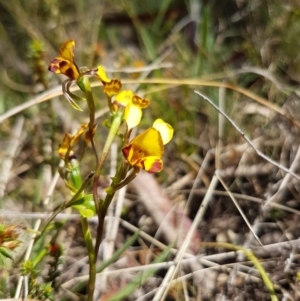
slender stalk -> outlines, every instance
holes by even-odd
[[[84,236],[86,246],[87,246],[89,261],[89,270],[88,293],[88,301],[93,301],[93,297],[95,288],[96,274],[96,259],[97,259],[95,250],[93,245],[92,238],[88,222],[86,218],[82,217],[81,219]],[[83,89],[85,94],[89,110],[89,136],[94,154],[96,161],[97,171],[99,164],[99,159],[95,145],[94,140],[95,113],[95,104],[91,88],[89,79],[87,76],[83,76],[80,85]],[[96,197],[94,197],[95,207],[99,217],[99,205]]]
[[[100,158],[98,156],[93,137],[95,122],[95,105],[93,95],[88,77],[84,75],[77,83],[81,89],[85,94],[89,110],[89,136],[96,160],[96,170],[93,183],[93,196],[98,217],[98,224],[96,241],[95,248],[94,248],[90,231],[86,218],[82,218],[82,224],[85,240],[88,251],[90,271],[89,272],[88,295],[88,301],[92,301],[95,287],[96,273],[96,265],[97,257],[103,233],[104,221],[107,210],[108,207],[104,208],[101,200],[98,200],[97,188],[101,172],[113,141],[118,131],[123,119],[123,111],[121,110],[116,112],[113,118],[112,124]]]
[[[118,190],[130,183],[138,174],[140,170],[140,168],[134,166],[130,174],[123,180],[121,178],[116,181],[113,181],[113,182],[105,191],[109,194],[115,193]],[[124,166],[123,170],[121,171],[120,175],[124,174],[123,171],[127,172],[127,166]],[[105,202],[104,205],[105,207]]]
[[[75,202],[84,190],[87,185],[92,177],[94,173],[92,171],[87,177],[75,194],[72,198],[68,201],[63,202],[52,214],[47,220],[44,225],[42,230],[40,231],[40,235],[37,236],[35,240],[36,240],[41,236],[48,226],[52,221],[60,212],[69,207]]]
[[[97,231],[98,235],[100,232],[99,238],[100,239],[96,240],[96,246],[97,244],[97,240],[100,245],[101,241],[101,240],[104,230],[104,223],[108,208],[115,194],[116,190],[113,190],[109,195],[108,192],[105,198],[101,203],[101,210],[99,213],[98,218],[100,214],[100,216]],[[110,187],[115,183],[117,183],[121,181],[122,180],[122,176],[127,172],[127,166],[122,160]],[[94,254],[97,256],[98,252]]]
[[[99,163],[99,159],[95,145],[94,141],[93,134],[95,123],[95,104],[91,87],[89,79],[87,76],[83,76],[81,82],[80,81],[80,86],[84,91],[89,110],[89,133],[92,147],[96,160],[96,164],[98,167]]]
[[[89,270],[88,291],[88,301],[93,301],[93,297],[95,288],[96,274],[96,263],[94,249],[91,232],[89,227],[87,218],[81,217],[82,228],[83,230],[84,238],[88,253],[89,263]]]
[[[117,134],[123,119],[123,110],[119,110],[114,114],[113,119],[107,139],[103,148],[102,154],[100,158],[99,163],[95,172],[93,184],[93,195],[96,206],[98,217],[98,224],[96,241],[95,248],[95,260],[96,260],[100,245],[102,238],[103,232],[104,220],[108,206],[107,206],[106,210],[103,205],[104,203],[102,200],[98,200],[98,194],[97,192],[98,184],[101,172],[108,154],[112,143],[114,139]]]
[[[114,196],[117,189],[112,189],[110,193],[107,193],[106,197],[102,203],[99,222],[97,230],[97,233],[101,233],[101,237],[99,236],[101,238],[103,234],[105,217],[107,213],[108,208],[112,201]],[[117,187],[118,183],[122,183],[123,178],[125,177],[128,169],[127,163],[126,165],[124,161],[121,161],[118,169],[115,176],[113,178],[111,185],[108,189],[112,187]],[[101,239],[100,238],[99,241],[99,245],[101,241]],[[99,253],[96,253],[96,257],[97,255]],[[96,242],[97,244],[97,239]]]

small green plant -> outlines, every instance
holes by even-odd
[[[47,300],[54,300],[53,289],[51,283],[42,283],[37,280],[38,276],[40,272],[40,271],[36,269],[34,262],[30,260],[23,262],[21,269],[21,274],[28,277],[28,289],[29,287],[28,296],[30,298],[34,298],[42,301]]]

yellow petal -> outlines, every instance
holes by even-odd
[[[109,82],[104,84],[104,93],[106,93],[110,98],[115,95],[119,93],[121,89],[122,85],[120,80],[116,79],[113,79]]]
[[[60,145],[58,151],[59,156],[63,159],[65,159],[65,156],[70,146],[71,141],[72,137],[69,133],[66,133],[61,144]]]
[[[125,107],[129,104],[131,104],[132,98],[134,94],[133,93],[131,90],[125,90],[116,95],[115,100],[114,98],[114,103],[118,105],[119,106]]]
[[[166,123],[161,119],[156,119],[153,124],[153,127],[159,131],[161,135],[163,142],[164,145],[168,143],[172,138],[173,136],[174,130],[170,124]]]
[[[133,166],[137,166],[142,168],[141,163],[145,158],[151,156],[155,157],[159,159],[162,157],[164,150],[162,139],[160,134],[157,130],[153,128],[149,128],[149,129],[134,138],[130,141],[129,145],[123,148],[122,151],[129,164]]]
[[[75,63],[74,60],[74,55],[75,41],[73,40],[68,40],[68,41],[64,43],[61,47],[59,51],[59,57],[54,58],[51,62],[49,66],[48,70],[57,74],[63,74],[69,77],[70,79],[75,80],[79,78],[80,74],[79,69]]]
[[[143,169],[148,172],[152,173],[156,173],[161,171],[163,168],[163,163],[161,159],[157,157],[153,156],[149,156],[144,159],[142,163],[143,163],[144,167]]]
[[[141,134],[132,139],[131,143],[132,143],[137,150],[142,150],[142,153],[143,151],[145,157],[148,156],[153,156],[162,157],[164,150],[162,139],[160,134],[155,128],[151,127],[145,131]]]
[[[88,124],[82,124],[80,128],[77,132],[72,138],[71,140],[70,147],[72,147],[72,148],[77,144],[79,139],[82,135],[87,129],[88,128]]]
[[[132,99],[132,103],[137,106],[141,108],[142,109],[147,108],[149,106],[150,102],[150,101],[146,99],[142,99],[142,98],[136,95],[134,95]]]
[[[62,159],[65,159],[66,154],[70,148],[72,152],[72,150],[76,144],[77,144],[79,139],[86,130],[88,126],[88,124],[82,124],[80,128],[75,135],[72,136],[71,134],[67,133],[65,135],[62,142],[59,147],[58,151],[59,155]]]
[[[98,66],[97,69],[96,75],[101,81],[105,83],[109,83],[111,81],[107,76],[105,70],[102,66]]]
[[[125,120],[127,124],[129,130],[135,127],[140,123],[142,115],[142,109],[134,105],[128,105],[125,110],[124,117]]]
[[[125,108],[124,118],[126,122],[129,129],[131,129],[139,124],[142,116],[142,109],[147,107],[148,106],[150,102],[148,100],[140,98],[139,96],[133,94],[133,92],[129,90],[125,90],[127,91],[123,91],[116,95],[116,96],[113,103],[114,107],[125,107],[126,109]]]
[[[69,60],[67,61],[73,62],[74,58],[75,41],[73,40],[68,40],[62,45],[59,51],[59,56],[64,59]]]

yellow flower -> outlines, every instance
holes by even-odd
[[[109,99],[110,98],[115,95],[118,94],[121,89],[122,85],[120,80],[116,79],[114,79],[110,80],[107,76],[105,71],[103,67],[102,66],[98,66],[97,70],[96,68],[94,75],[95,74],[97,78],[101,81],[104,87],[104,93],[108,95]]]
[[[63,92],[66,98],[73,108],[77,110],[82,111],[81,107],[73,100],[84,100],[84,98],[78,96],[72,93],[70,90],[71,85],[75,82],[79,86],[81,90],[85,92],[85,87],[83,81],[85,75],[92,75],[97,77],[103,84],[104,88],[104,92],[108,95],[109,99],[120,91],[122,86],[120,80],[114,79],[110,80],[107,76],[103,67],[99,65],[97,69],[84,68],[79,69],[74,60],[75,40],[67,40],[61,47],[59,51],[59,56],[54,58],[49,65],[48,70],[57,74],[63,74],[70,78],[63,82]]]
[[[58,152],[60,157],[64,160],[66,159],[66,155],[69,155],[73,149],[76,144],[77,144],[79,139],[87,129],[88,128],[88,124],[82,124],[81,127],[73,137],[71,134],[67,133],[65,135],[62,143],[60,144]]]
[[[132,91],[128,90],[124,91],[123,91],[116,95],[116,96],[113,103],[115,107],[124,107],[125,109],[124,116],[124,120],[126,121],[128,128],[128,130],[130,130],[139,124],[142,116],[142,109],[143,109],[149,106],[150,102],[149,100],[140,98],[139,96],[135,95]]]
[[[57,74],[63,74],[67,76],[71,79],[73,80],[77,80],[80,76],[80,72],[78,67],[74,61],[74,55],[75,41],[73,40],[67,40],[61,47],[59,51],[59,56],[54,58],[51,62],[49,66],[48,70]]]
[[[163,163],[161,159],[164,152],[164,145],[169,142],[172,138],[173,134],[173,128],[162,120],[160,118],[154,122],[153,126],[141,134],[132,139],[129,144],[122,149],[123,154],[128,162],[131,166],[136,167],[143,169],[148,172],[153,173],[160,172],[163,167]]]

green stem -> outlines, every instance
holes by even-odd
[[[85,243],[87,248],[89,261],[89,270],[88,291],[88,297],[87,301],[93,301],[93,297],[95,288],[96,274],[96,263],[94,249],[91,232],[89,227],[87,218],[82,217],[81,220],[84,237]]]
[[[128,184],[132,181],[134,180],[134,179],[138,174],[140,170],[140,168],[136,167],[134,167],[129,175],[123,180],[122,180],[123,178],[118,179],[120,180],[115,181],[107,188],[105,190],[107,194],[111,194],[115,192]],[[125,166],[124,170],[127,171],[127,169]]]
[[[102,203],[99,221],[97,231],[98,235],[100,233],[102,234],[98,236],[97,235],[95,251],[97,246],[97,242],[98,242],[100,247],[101,240],[100,238],[102,237],[103,233],[105,217],[109,206],[110,205],[117,190],[117,189],[111,191],[111,193],[107,193],[106,197]],[[128,168],[127,164],[123,161],[122,162],[121,160],[120,165],[112,182],[110,187],[115,187],[122,181],[125,176],[127,172]],[[97,257],[98,252],[98,250],[96,254]],[[100,237],[99,239],[97,238]]]
[[[98,200],[98,194],[97,192],[98,184],[101,172],[113,141],[118,132],[123,120],[123,110],[119,110],[114,114],[113,119],[107,139],[103,148],[102,154],[99,161],[94,177],[93,188],[93,195],[98,216],[98,224],[96,241],[95,248],[95,259],[97,256],[102,238],[103,233],[104,219],[106,214],[107,208],[105,209],[103,205],[104,204],[102,200]]]
[[[84,190],[87,185],[94,174],[92,171],[87,177],[75,194],[70,200],[64,202],[56,209],[55,210],[45,223],[42,230],[40,231],[40,235],[36,236],[36,240],[42,235],[48,226],[52,221],[60,212],[69,207],[78,199]]]
[[[49,245],[46,245],[35,257],[32,261],[33,267],[36,267],[37,264],[42,261],[43,258],[48,254],[49,250]]]
[[[96,164],[98,167],[99,163],[99,159],[98,156],[93,137],[93,132],[95,124],[95,104],[91,87],[89,79],[87,76],[83,76],[78,83],[78,84],[81,89],[85,94],[89,110],[89,133],[92,147],[96,160]]]
[[[97,273],[100,273],[106,268],[118,259],[119,259],[122,254],[135,242],[138,237],[140,233],[140,231],[138,231],[134,233],[134,235],[129,238],[112,256],[112,257],[101,263],[99,267],[95,269]],[[72,292],[75,293],[83,289],[87,284],[88,280],[84,280],[82,281],[76,281],[76,283],[71,289]],[[59,300],[62,301],[66,301],[70,299],[65,295]]]
[[[123,120],[123,110],[118,110],[113,116],[113,118],[109,133],[107,139],[103,148],[102,154],[98,165],[95,173],[95,177],[98,176],[100,176],[105,160],[107,156],[112,143],[114,139],[118,132]]]

